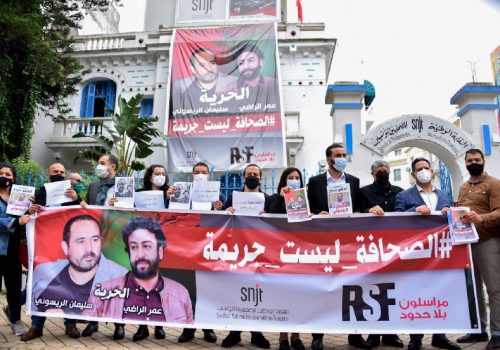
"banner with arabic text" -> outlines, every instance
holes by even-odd
[[[277,42],[277,32],[274,24],[261,24],[199,29],[176,29],[172,45],[169,119],[167,132],[168,138],[168,166],[170,170],[189,172],[194,164],[201,161],[206,162],[217,171],[240,170],[247,164],[253,163],[265,168],[279,168],[285,166],[283,110],[281,100],[281,86],[278,73]]]
[[[444,333],[480,332],[469,245],[452,246],[446,216],[394,215],[379,217],[363,214],[348,217],[320,216],[308,221],[289,224],[285,215],[243,216],[214,212],[149,211],[67,207],[48,210],[42,213],[28,227],[31,261],[28,288],[28,309],[32,314],[92,320],[202,328],[329,333],[431,333],[438,329]]]

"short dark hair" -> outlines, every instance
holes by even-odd
[[[7,162],[1,162],[0,165],[0,169],[3,168],[9,168],[11,171],[13,175],[13,179],[12,183],[16,183],[17,173],[16,168],[11,164]]]
[[[152,190],[152,185],[151,178],[154,172],[155,167],[156,168],[162,168],[165,170],[165,174],[166,178],[165,183],[160,189],[163,191],[167,190],[169,186],[168,187],[169,178],[167,172],[166,174],[166,169],[163,165],[154,164],[147,168],[147,169],[144,175],[143,181],[143,185],[145,190]]]
[[[206,163],[202,162],[198,162],[193,166],[192,170],[192,173],[194,173],[196,167],[201,166],[203,166],[207,168],[208,172],[210,172],[210,168],[209,167]]]
[[[344,146],[342,144],[338,143],[334,143],[332,144],[326,148],[325,155],[326,153],[326,157],[330,157],[332,153],[332,149],[339,148],[344,148]]]
[[[145,216],[136,216],[131,219],[125,226],[122,230],[122,237],[125,244],[125,249],[128,254],[129,252],[129,244],[128,239],[131,234],[138,229],[143,229],[148,231],[154,234],[157,242],[157,248],[161,247],[165,248],[167,246],[165,234],[164,233],[159,222],[149,217]]]
[[[466,159],[469,154],[480,154],[480,155],[483,161],[484,160],[484,156],[483,152],[479,149],[475,148],[470,148],[472,149],[467,150],[465,154],[464,159]]]
[[[213,54],[215,59],[215,52],[210,49],[201,47],[198,47],[192,52],[189,60],[190,61],[190,65],[194,67],[195,56],[199,55],[206,52],[209,53]]]
[[[262,171],[260,167],[258,165],[251,163],[252,164],[248,164],[244,169],[243,171],[243,175],[244,177],[247,169],[247,168],[252,167],[257,167],[259,170],[259,177],[262,177]]]
[[[264,59],[264,56],[262,50],[258,47],[256,43],[253,43],[249,42],[247,43],[239,49],[237,50],[236,57],[240,56],[243,52],[249,52],[253,53],[260,59]]]
[[[100,227],[99,223],[93,216],[85,214],[83,214],[71,218],[71,219],[67,221],[63,229],[63,241],[64,241],[69,245],[70,238],[71,234],[71,228],[74,223],[81,221],[92,221],[96,223],[99,228],[99,234],[100,232]]]
[[[108,160],[111,165],[115,165],[115,170],[118,171],[119,163],[117,158],[114,154],[108,153],[102,154],[102,156],[107,156],[108,158]]]
[[[431,164],[429,160],[425,158],[421,157],[414,159],[411,164],[411,168],[413,173],[415,170],[416,163],[423,161],[427,162],[427,163],[431,168]]]

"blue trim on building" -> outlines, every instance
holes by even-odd
[[[346,150],[347,154],[353,154],[353,146],[354,142],[353,137],[353,128],[352,124],[345,124],[345,140]]]
[[[485,124],[483,124],[482,127],[483,138],[484,148],[484,154],[487,155],[491,155],[492,151],[491,139],[491,135],[489,125]]]
[[[495,94],[500,95],[500,86],[496,85],[465,85],[458,91],[454,94],[450,100],[450,104],[458,104],[458,102],[457,102],[464,93],[473,93],[478,94],[482,93],[489,94]]]
[[[329,91],[336,92],[366,92],[368,88],[364,85],[357,84],[347,85],[339,84],[336,84],[332,85],[328,85],[327,92]]]
[[[464,114],[470,110],[475,109],[490,110],[494,110],[498,108],[498,105],[494,104],[467,104],[458,111],[457,114],[458,117],[462,117]]]
[[[333,111],[337,109],[359,109],[363,108],[363,104],[361,103],[332,103],[332,107],[331,110]]]

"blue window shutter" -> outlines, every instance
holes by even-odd
[[[153,99],[143,99],[141,103],[140,116],[142,118],[151,116],[153,112]]]
[[[81,106],[80,109],[80,116],[81,118],[86,117],[86,111],[88,95],[89,85],[87,84],[84,88],[82,92]]]
[[[116,86],[114,82],[110,80],[109,80],[104,83],[106,83],[105,90],[105,109],[108,110],[114,110],[115,108],[116,88]],[[108,116],[108,112],[106,110],[105,112],[105,116]]]
[[[94,112],[95,92],[96,88],[95,90],[96,85],[92,81],[88,83],[87,100],[84,118],[85,117],[92,117],[94,116]]]

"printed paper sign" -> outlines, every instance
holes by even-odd
[[[310,214],[308,201],[307,194],[304,188],[291,191],[285,193],[285,202],[288,220],[290,222],[298,222],[303,221],[310,220],[309,214]]]
[[[463,223],[462,219],[463,215],[471,210],[467,207],[452,207],[448,212],[447,216],[448,218],[450,233],[454,244],[461,244],[474,243],[478,241],[479,237],[474,224],[467,224]]]
[[[339,184],[327,186],[328,199],[329,213],[332,214],[352,214],[352,202],[349,184],[345,183],[346,184]]]
[[[115,177],[115,193],[114,195],[117,200],[114,204],[114,206],[124,208],[134,208],[134,194],[135,190],[134,183],[134,177]]]
[[[65,195],[67,189],[71,188],[70,180],[65,180],[63,181],[59,181],[55,182],[45,183],[44,186],[46,190],[46,206],[55,206],[59,205],[63,203],[71,202],[74,200],[70,197]]]
[[[32,204],[30,198],[35,195],[35,188],[30,186],[24,186],[13,184],[11,190],[10,196],[8,202],[6,213],[11,215],[20,216],[24,215]]]
[[[139,208],[152,209],[165,209],[164,195],[164,191],[154,190],[149,191],[144,191],[136,192],[134,197],[135,207]]]
[[[258,215],[264,210],[265,204],[265,198],[263,193],[259,192],[248,192],[232,191],[232,205],[236,213],[240,214],[249,215]]]
[[[169,205],[169,209],[190,209],[191,194],[192,182],[177,182],[173,184],[174,188],[174,194],[170,198]]]

